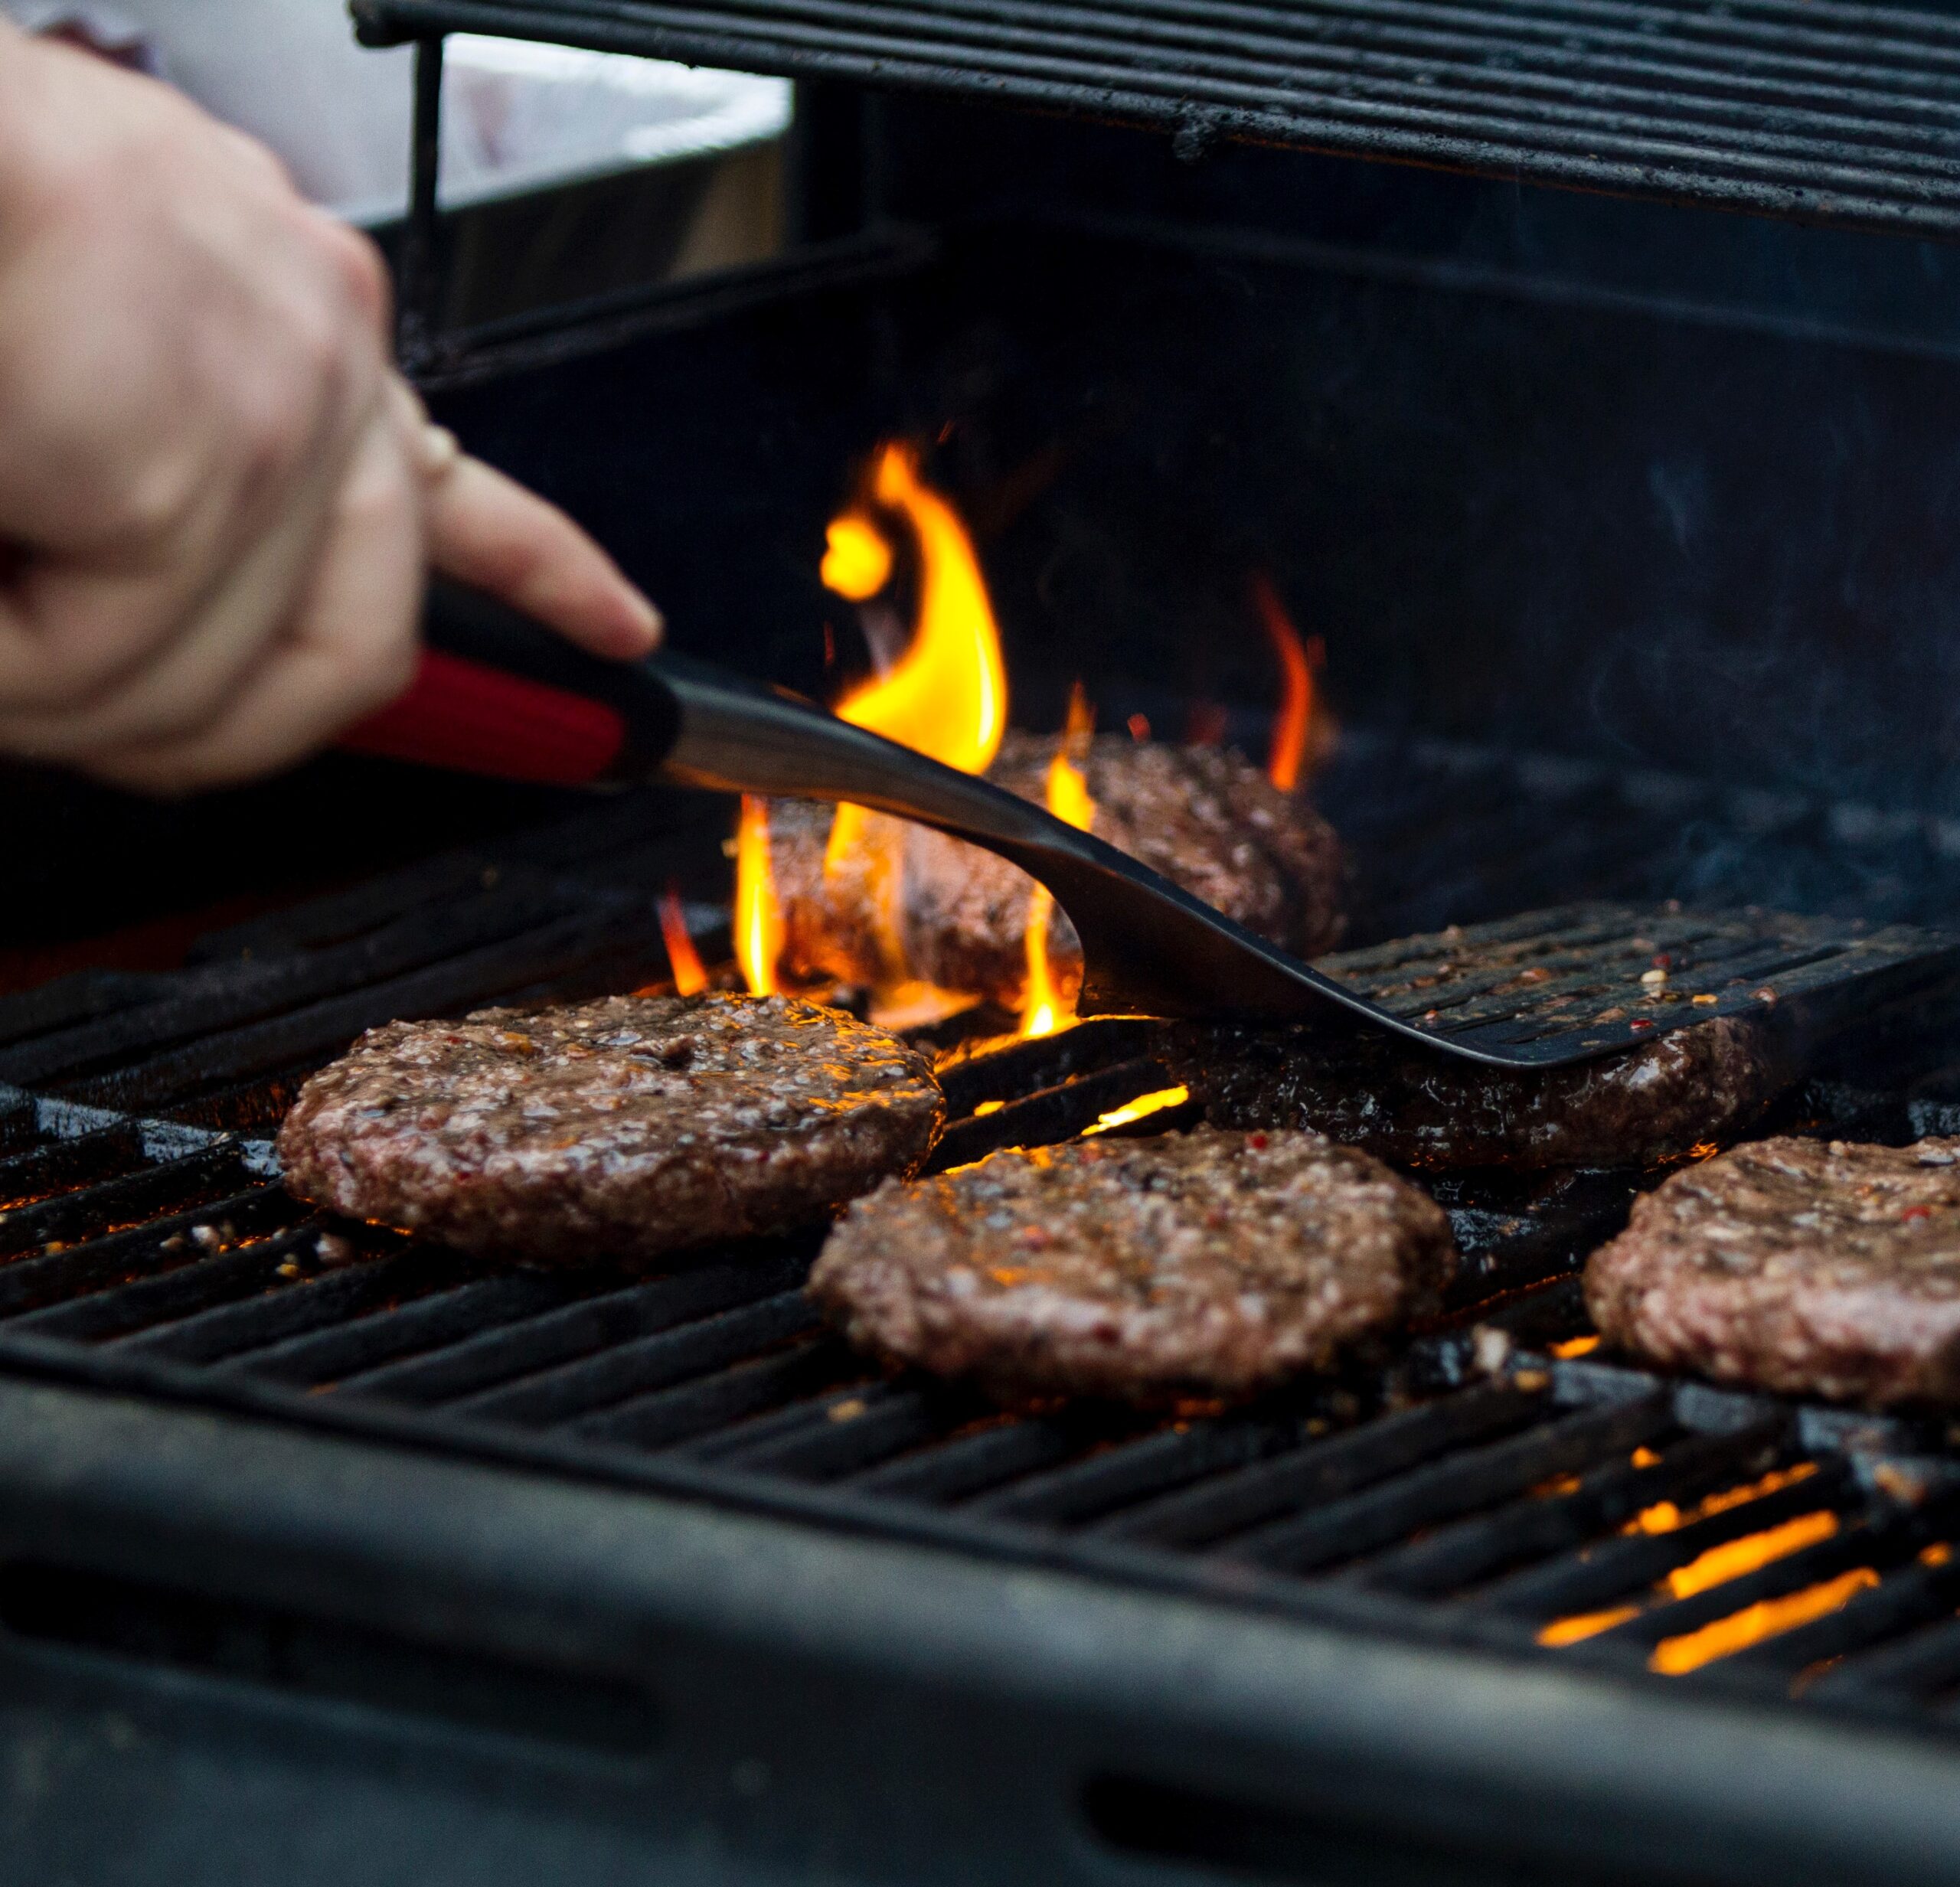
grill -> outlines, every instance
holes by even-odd
[[[168,971],[90,970],[0,1003],[0,1768],[15,1871],[38,1879],[752,1880],[1635,1883],[1950,1881],[1960,1655],[1960,1439],[1932,1419],[1885,1419],[1655,1377],[1598,1350],[1576,1274],[1655,1173],[1432,1175],[1466,1261],[1442,1314],[1328,1378],[1243,1409],[998,1411],[946,1386],[871,1370],[813,1319],[801,1292],[815,1234],[697,1252],[653,1271],[491,1272],[384,1230],[316,1219],[279,1187],[270,1138],[304,1076],[382,1020],[661,983],[657,899],[675,889],[706,958],[727,956],[727,807],[652,792],[567,805],[344,761],[217,808],[64,814],[58,782],[34,786],[10,937],[102,929],[126,875],[133,918],[240,893]],[[1347,724],[1315,792],[1354,860],[1346,971],[1446,1028],[1565,1027],[1501,992],[1426,982],[1447,926],[1493,923],[1589,1008],[1657,953],[1736,1007],[1766,985],[1809,1015],[1808,1076],[1767,1126],[1896,1142],[1960,1129],[1960,840],[1951,260],[1960,28],[1939,12],[1769,0],[1700,5],[1172,3],[358,0],[368,36],[420,41],[416,194],[400,254],[403,354],[443,422],[584,519],[665,606],[681,645],[824,696],[825,628],[851,632],[812,575],[851,468],[885,438],[912,438],[979,539],[1023,725],[1051,726],[1081,676],[1106,726],[1204,725],[1259,753],[1273,664],[1246,599],[1256,577],[1326,642],[1325,700]],[[800,80],[786,253],[758,266],[438,333],[451,230],[434,214],[441,34],[468,28],[735,64]],[[1151,1024],[1125,1018],[949,1062],[945,1164],[1079,1133],[1165,1081]],[[269,890],[325,893],[263,915]]]
[[[702,864],[718,820],[646,838],[648,805],[638,796],[534,836],[479,849],[207,939],[192,968],[152,978],[81,976],[9,1001],[0,1014],[8,1087],[0,1105],[0,1368],[17,1378],[109,1391],[668,1497],[1302,1623],[1530,1660],[1845,1725],[1883,1722],[1944,1738],[1960,1693],[1960,1468],[1940,1428],[1671,1382],[1592,1356],[1575,1270],[1655,1174],[1467,1174],[1436,1180],[1467,1262],[1446,1315],[1378,1361],[1254,1408],[1157,1419],[1086,1406],[1008,1417],[955,1388],[874,1371],[822,1327],[800,1294],[815,1235],[703,1252],[658,1274],[497,1273],[387,1232],[321,1222],[283,1194],[266,1136],[302,1075],[363,1025],[400,1013],[456,1010],[493,996],[570,994],[656,978],[647,921],[655,890]],[[355,1656],[318,1619],[220,1608],[113,1572],[45,1564],[0,1569],[0,1614],[19,1641],[364,1700],[420,1696],[392,1640]],[[1074,1132],[1165,1078],[1149,1059],[1152,1024],[1114,1020],[954,1064],[946,1161]],[[1408,921],[1396,883],[1429,889],[1434,863],[1459,853],[1466,752],[1357,737],[1325,785],[1361,854],[1384,861],[1369,904],[1377,925]],[[1896,1140],[1960,1128],[1960,1106],[1939,1099],[1949,1043],[1922,1043],[1913,1092],[1839,1067],[1781,1104],[1782,1125]],[[1239,1864],[1259,1813],[1099,1781],[1082,1811],[1118,1847]],[[641,1707],[523,1673],[493,1685],[492,1732],[540,1709],[586,1753],[640,1735]],[[1815,882],[1867,880],[1872,824],[1853,808],[1788,808]],[[1514,858],[1573,782],[1530,792],[1532,763],[1488,756],[1514,790]],[[325,1633],[315,1680],[221,1648]],[[1625,887],[1635,849],[1608,844],[1561,888]],[[1584,906],[1537,924],[1548,949],[1622,928]],[[1406,975],[1406,947],[1377,943],[1344,958],[1356,976]],[[722,913],[705,900],[688,907],[710,948]],[[1391,808],[1371,788],[1390,765],[1406,788]],[[1843,926],[1785,926],[1810,945]]]

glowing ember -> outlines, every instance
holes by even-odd
[[[1188,1087],[1182,1086],[1145,1094],[1115,1109],[1102,1113],[1095,1124],[1083,1131],[1084,1138],[1107,1131],[1185,1103],[1190,1098]]]
[[[1598,1611],[1570,1616],[1554,1621],[1542,1627],[1537,1634],[1537,1643],[1553,1648],[1569,1645],[1599,1634],[1638,1615],[1641,1608],[1636,1605],[1625,1605]]]
[[[1250,585],[1252,602],[1282,668],[1282,693],[1275,720],[1269,753],[1268,774],[1275,785],[1288,792],[1296,787],[1307,750],[1314,704],[1314,683],[1308,652],[1270,579],[1262,573],[1254,575]]]
[[[1839,1530],[1838,1516],[1826,1510],[1800,1516],[1783,1523],[1710,1549],[1667,1575],[1665,1584],[1671,1595],[1676,1599],[1685,1598],[1756,1571],[1769,1564],[1833,1537]]]
[[[683,996],[693,995],[707,988],[708,978],[688,931],[677,886],[670,883],[658,903],[659,920],[676,993]]]
[[[783,941],[783,926],[771,860],[769,831],[766,801],[752,795],[743,796],[737,847],[737,890],[734,914],[734,938],[737,956],[751,994],[773,994],[777,988],[776,968]]]
[[[1880,1576],[1872,1567],[1859,1567],[1792,1594],[1757,1602],[1691,1632],[1661,1641],[1650,1656],[1648,1668],[1662,1675],[1682,1675],[1777,1634],[1812,1621],[1841,1608],[1860,1591],[1879,1585]]]
[[[1065,999],[1052,976],[1049,956],[1049,935],[1054,899],[1047,888],[1037,884],[1030,896],[1025,932],[1027,978],[1020,1033],[1028,1038],[1049,1035],[1074,1018],[1073,1004]],[[1078,681],[1072,688],[1066,724],[1046,778],[1047,805],[1051,814],[1081,830],[1090,829],[1096,810],[1083,772],[1071,760],[1071,752],[1085,747],[1093,725],[1093,716]]]
[[[1724,1489],[1707,1497],[1684,1513],[1674,1501],[1662,1501],[1641,1511],[1622,1530],[1628,1533],[1663,1533],[1763,1497],[1808,1478],[1817,1471],[1815,1462],[1800,1462],[1786,1469],[1773,1471],[1754,1481]]]

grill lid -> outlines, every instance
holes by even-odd
[[[1828,0],[1747,0],[1668,7],[1622,0],[1520,0],[1514,5],[1442,5],[1418,0],[1337,0],[1309,7],[1269,0],[1119,0],[1063,6],[1041,0],[727,0],[710,7],[639,0],[351,0],[361,37],[374,44],[459,30],[541,39],[792,77],[835,78],[1062,110],[1174,131],[1180,155],[1194,157],[1220,138],[1394,160],[1573,187],[1934,235],[1960,233],[1960,18]]]

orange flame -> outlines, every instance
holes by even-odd
[[[1289,792],[1297,786],[1308,743],[1314,705],[1314,683],[1310,655],[1274,586],[1265,573],[1254,574],[1250,586],[1253,606],[1281,663],[1283,689],[1271,736],[1267,770],[1273,785]]]
[[[848,511],[834,520],[828,527],[825,553],[820,567],[821,580],[831,590],[851,601],[867,601],[887,584],[893,564],[891,547],[872,519],[859,511]]]
[[[839,717],[970,774],[983,772],[997,754],[1006,724],[1008,691],[998,630],[986,585],[969,537],[949,504],[921,481],[916,454],[896,442],[882,449],[873,475],[871,495],[907,522],[917,541],[920,567],[917,622],[906,655],[888,671],[851,690],[835,707]],[[889,578],[890,548],[870,518],[851,511],[832,522],[822,571],[825,583],[852,600],[866,600]],[[826,850],[826,872],[832,872],[863,837],[866,814],[858,807],[839,805]]]
[[[776,967],[783,943],[783,924],[773,875],[766,802],[759,797],[743,796],[737,844],[737,892],[734,915],[734,940],[737,959],[752,994],[773,994],[777,989]]]
[[[1037,884],[1031,895],[1026,920],[1025,942],[1027,978],[1020,1031],[1023,1037],[1046,1037],[1073,1019],[1073,1007],[1063,996],[1053,977],[1048,955],[1049,929],[1054,899],[1046,886]],[[1083,773],[1070,759],[1071,749],[1085,747],[1093,726],[1093,716],[1079,681],[1072,688],[1065,726],[1046,777],[1046,796],[1048,811],[1080,831],[1091,829],[1096,809]]]
[[[676,993],[686,997],[705,990],[709,979],[688,929],[678,887],[671,882],[658,903],[658,917]]]
[[[1187,1086],[1181,1085],[1172,1088],[1148,1092],[1116,1108],[1101,1113],[1095,1124],[1083,1130],[1082,1138],[1090,1138],[1184,1104],[1191,1098]]]

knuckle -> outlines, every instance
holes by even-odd
[[[390,281],[381,251],[370,239],[348,226],[322,215],[316,219],[322,228],[323,243],[341,290],[365,324],[378,331],[387,318],[391,298]]]

